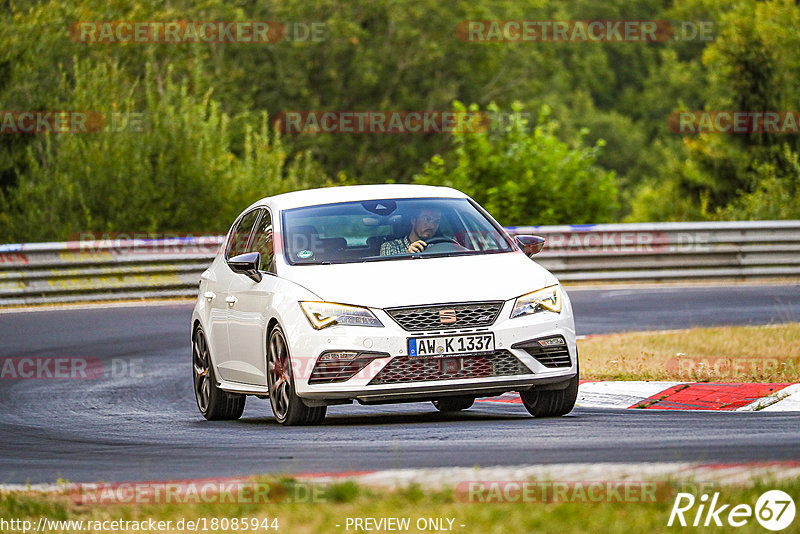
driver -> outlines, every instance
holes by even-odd
[[[429,245],[423,240],[429,240],[438,232],[442,214],[440,210],[433,208],[422,208],[411,220],[411,230],[408,236],[403,238],[385,242],[381,245],[380,252],[381,256],[422,252]]]

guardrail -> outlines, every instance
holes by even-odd
[[[513,227],[506,230],[512,234],[535,234],[547,238],[546,248],[536,257],[537,262],[554,273],[564,282],[647,281],[723,278],[738,279],[793,277],[800,275],[800,221],[784,221],[618,224]]]
[[[545,248],[535,260],[565,282],[625,282],[723,278],[740,280],[800,276],[800,221],[755,221],[747,222],[617,224],[515,227],[506,228],[510,234],[535,234],[548,238]],[[223,242],[223,236],[198,236],[156,240],[143,239],[0,245],[0,307],[39,303],[147,298],[190,297],[195,295],[199,277]]]
[[[196,295],[200,275],[208,266],[224,240],[224,236],[199,236],[167,239],[134,239],[0,245],[0,307],[27,304],[125,299],[191,297]]]

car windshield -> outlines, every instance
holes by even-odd
[[[419,198],[415,199],[388,199],[330,204],[291,209],[283,212],[284,252],[287,262],[292,265],[300,264],[351,263],[357,262],[509,252],[515,249],[510,238],[467,199],[437,198]],[[422,241],[409,251],[409,246],[418,241]]]

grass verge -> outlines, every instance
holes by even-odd
[[[169,504],[107,505],[80,505],[64,495],[15,492],[0,494],[0,519],[15,519],[37,525],[40,519],[83,521],[81,530],[74,528],[49,529],[41,532],[184,532],[191,529],[175,529],[177,521],[205,521],[207,532],[242,532],[229,524],[233,517],[258,521],[259,527],[248,532],[335,533],[367,531],[348,526],[348,518],[409,518],[411,527],[406,532],[445,531],[449,529],[418,529],[417,520],[442,519],[452,532],[472,533],[563,532],[651,533],[667,530],[667,524],[675,499],[675,492],[647,502],[503,502],[469,502],[468,497],[452,489],[428,491],[415,486],[396,491],[381,491],[360,486],[351,481],[324,488],[312,502]],[[780,489],[796,499],[800,492],[800,480],[774,482],[758,482],[750,486],[695,486],[694,495],[698,500],[703,493],[719,492],[719,505],[730,504],[727,510],[740,503],[754,507],[760,495],[768,490]],[[107,522],[117,520],[133,522],[150,521],[172,521],[172,529],[127,528],[95,529],[92,522]],[[752,516],[744,527],[734,529],[738,532],[765,532]],[[211,528],[213,518],[230,520],[226,528]],[[686,515],[690,526],[697,511],[696,505]],[[709,529],[677,527],[683,532],[700,532]],[[370,530],[385,533],[388,529]],[[727,512],[720,516],[725,521]]]
[[[594,336],[578,341],[582,378],[598,380],[650,380],[716,382],[800,382],[800,322],[767,326],[720,327],[663,332],[639,332]]]

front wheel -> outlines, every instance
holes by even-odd
[[[536,390],[535,388],[527,391],[520,392],[520,396],[525,407],[531,415],[538,418],[547,417],[556,417],[565,415],[573,409],[576,402],[578,392],[579,378],[577,373],[569,382],[566,388],[561,390]]]
[[[276,420],[282,425],[314,425],[322,423],[326,414],[327,406],[309,407],[295,394],[289,351],[287,342],[280,326],[276,325],[270,333],[268,340],[267,357],[267,382],[271,407]]]
[[[195,395],[198,407],[202,415],[208,420],[229,420],[238,419],[243,413],[246,399],[245,395],[232,394],[220,389],[217,385],[207,341],[202,328],[198,327],[195,331],[193,337],[193,382]]]

